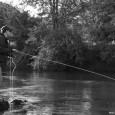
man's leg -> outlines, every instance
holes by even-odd
[[[0,68],[0,87],[2,84],[2,74],[1,65]]]
[[[5,76],[6,74],[6,68],[7,62],[5,60],[2,64],[1,62],[1,70],[2,76]]]

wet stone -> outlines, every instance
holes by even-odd
[[[9,109],[9,105],[8,101],[4,100],[5,99],[0,99],[0,112],[3,112],[8,110]]]
[[[20,106],[24,105],[27,101],[28,100],[24,100],[16,99],[11,102],[14,106]]]

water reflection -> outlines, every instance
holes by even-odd
[[[91,106],[92,108],[91,101],[92,97],[91,96],[91,87],[84,87],[82,96],[83,100],[81,108],[81,112],[82,111],[84,115],[91,115]]]
[[[114,90],[115,86],[114,83],[109,82],[89,81],[85,81],[71,80],[61,79],[62,76],[60,72],[60,78],[58,73],[58,80],[57,78],[57,74],[51,73],[32,73],[30,74],[24,73],[15,75],[16,78],[14,79],[13,84],[14,88],[13,89],[9,88],[10,84],[10,80],[3,77],[1,90],[0,91],[0,98],[1,96],[10,101],[14,99],[19,99],[28,101],[25,105],[18,107],[19,108],[14,107],[12,112],[8,111],[3,114],[4,115],[55,115],[106,115],[113,114],[115,110],[115,94]]]

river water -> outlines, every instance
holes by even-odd
[[[9,110],[3,113],[0,113],[0,115],[115,115],[115,82],[113,81],[107,81],[109,80],[102,81],[90,79],[89,80],[77,79],[78,78],[82,78],[87,76],[92,77],[96,77],[91,74],[87,75],[83,73],[60,73],[52,72],[40,73],[30,72],[32,73],[24,72],[16,72],[12,77],[8,76],[4,76],[1,80],[0,85],[0,97],[10,102],[15,99],[20,99],[24,101],[26,100],[27,102],[20,106],[10,107]]]

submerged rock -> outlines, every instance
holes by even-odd
[[[11,102],[14,106],[19,106],[25,104],[26,101],[27,103],[27,100],[23,100],[25,101],[18,99],[16,99]]]
[[[4,100],[5,99],[0,99],[0,112],[3,112],[8,110],[9,109],[9,105],[8,101]]]

